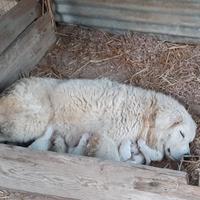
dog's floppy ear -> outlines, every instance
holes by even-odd
[[[178,113],[161,113],[161,116],[159,117],[158,118],[157,122],[156,122],[158,126],[162,128],[160,129],[167,129],[172,128],[178,125],[183,122],[183,120],[182,116]]]

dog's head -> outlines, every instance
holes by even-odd
[[[160,117],[156,123],[159,128],[156,130],[160,131],[159,135],[161,143],[162,143],[164,152],[166,156],[174,160],[179,160],[185,155],[191,154],[190,153],[190,149],[189,144],[194,140],[196,132],[196,125],[192,118],[186,110],[183,107],[179,110],[173,110],[168,112],[162,113],[162,117]]]

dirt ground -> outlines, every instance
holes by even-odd
[[[197,135],[194,142],[191,144],[192,156],[186,158],[179,163],[167,160],[160,163],[153,163],[154,166],[169,168],[179,170],[188,171],[190,184],[197,185],[199,176],[200,164],[200,119],[198,115],[200,113],[200,109],[192,106],[200,104],[200,45],[191,45],[170,43],[165,41],[159,41],[156,37],[135,33],[128,32],[119,34],[112,34],[104,31],[74,26],[62,26],[58,28],[59,38],[55,46],[49,51],[36,68],[30,74],[36,76],[62,78],[93,78],[108,77],[113,80],[162,92],[171,95],[183,103],[192,115],[198,125]]]

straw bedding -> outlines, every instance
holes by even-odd
[[[113,80],[146,88],[162,92],[171,95],[183,103],[192,115],[198,125],[197,135],[194,142],[191,144],[192,156],[185,158],[180,162],[169,161],[167,159],[160,163],[153,163],[154,166],[163,167],[179,170],[187,171],[189,175],[190,184],[197,185],[198,183],[200,164],[200,107],[197,105],[200,104],[200,45],[176,44],[158,40],[155,36],[151,36],[135,33],[128,32],[119,34],[114,34],[99,30],[91,29],[68,25],[70,26],[61,26],[58,28],[59,38],[55,46],[49,51],[36,68],[32,71],[30,75],[45,77],[66,78],[91,78],[108,77]]]

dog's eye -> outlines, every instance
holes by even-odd
[[[181,130],[180,132],[181,135],[184,139],[185,137],[185,136]]]

